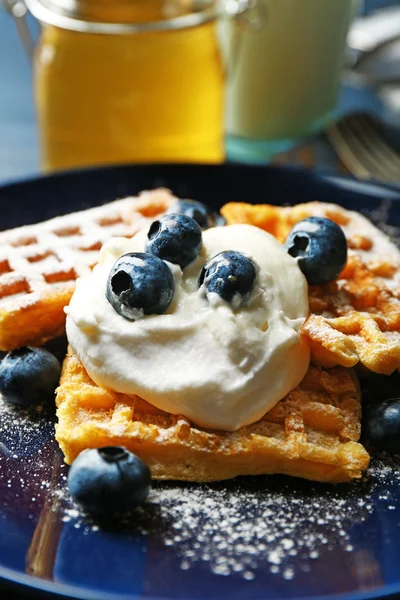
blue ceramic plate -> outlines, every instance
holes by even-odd
[[[32,415],[0,405],[0,575],[4,582],[80,598],[187,600],[248,600],[300,598],[375,598],[400,593],[400,546],[399,473],[394,460],[375,459],[366,479],[349,485],[329,486],[278,476],[246,478],[209,485],[155,483],[149,503],[125,522],[99,529],[71,505],[64,489],[67,470],[53,437],[53,414]],[[393,233],[400,224],[400,192],[393,188],[318,175],[299,169],[188,165],[172,166],[121,167],[68,173],[0,188],[1,228],[13,227],[98,204],[159,185],[170,187],[176,194],[208,202],[215,210],[228,200],[282,204],[317,200],[338,203],[370,214],[374,219],[391,224]],[[376,377],[368,385],[368,396],[398,395],[399,379]],[[62,355],[64,340],[52,345]]]

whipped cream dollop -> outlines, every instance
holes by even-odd
[[[126,252],[144,252],[147,231],[139,232],[133,239],[115,238],[102,247],[99,263],[90,275],[78,280],[76,290],[67,310],[67,333],[69,341],[90,376],[97,385],[119,392],[138,395],[165,412],[185,416],[199,426],[231,431],[258,420],[301,381],[309,366],[309,348],[300,330],[308,314],[307,283],[296,262],[274,237],[258,228],[248,225],[234,225],[209,229],[203,232],[203,246],[199,257],[182,271],[179,266],[169,263],[175,282],[175,297],[165,314],[144,316],[136,321],[129,321],[116,312],[106,298],[107,279],[114,262]],[[198,288],[198,280],[203,264],[223,250],[236,250],[254,260],[257,275],[255,285],[245,306],[235,309],[218,297],[207,300],[203,286]]]

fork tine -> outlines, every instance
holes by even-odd
[[[349,130],[348,135],[350,135],[355,152],[363,153],[363,161],[368,167],[371,176],[384,180],[391,180],[397,176],[397,171],[395,175],[390,169],[384,156],[377,149],[375,136],[371,138],[370,132],[366,131],[363,125],[358,123],[353,119],[348,126]]]
[[[364,167],[368,174],[368,178],[374,177],[372,178],[384,179],[387,175],[386,170],[381,168],[381,164],[376,162],[374,157],[369,150],[368,146],[365,142],[364,135],[360,136],[360,132],[357,128],[354,128],[353,120],[350,119],[341,126],[342,133],[353,153]]]
[[[385,141],[382,134],[382,130],[376,122],[368,116],[363,117],[361,115],[353,120],[354,126],[357,130],[360,137],[364,139],[365,146],[368,146],[369,151],[374,157],[378,165],[379,162],[382,172],[386,172],[388,177],[393,177],[400,181],[400,157]]]
[[[346,131],[344,132],[341,124],[337,123],[329,126],[326,132],[329,140],[337,154],[347,169],[356,176],[361,179],[369,179],[371,176],[370,172],[366,166],[359,159],[354,153],[352,146],[348,142]]]
[[[400,156],[384,141],[378,121],[365,114],[350,115],[328,129],[327,133],[328,137],[339,156],[351,172],[361,178],[368,178],[373,177],[384,180],[398,183],[400,179]]]

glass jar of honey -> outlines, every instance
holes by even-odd
[[[224,70],[217,33],[217,3],[212,0],[25,0],[26,7],[41,22],[41,33],[34,52],[34,89],[41,146],[43,169],[48,171],[79,166],[132,162],[220,162],[224,159],[223,130]],[[236,0],[234,12],[242,11],[247,2]]]

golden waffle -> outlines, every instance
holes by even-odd
[[[324,216],[331,219],[341,226],[347,238],[349,250],[348,262],[339,279],[326,285],[309,287],[310,315],[303,329],[309,340],[313,363],[325,367],[339,365],[350,367],[360,363],[372,371],[383,374],[389,374],[400,367],[400,252],[381,231],[359,213],[348,211],[336,205],[314,202],[291,207],[277,207],[269,205],[253,205],[241,203],[228,203],[221,211],[229,223],[248,223],[262,228],[284,242],[288,233],[295,223],[308,216]]]
[[[96,208],[70,214],[37,224],[0,232],[0,350],[9,350],[28,344],[41,344],[63,332],[65,324],[64,306],[68,304],[74,290],[76,278],[88,272],[97,262],[99,250],[104,242],[115,236],[131,237],[138,230],[145,227],[176,200],[168,191],[160,189],[153,192],[145,192],[137,198],[132,197],[110,203]]]
[[[357,442],[360,434],[360,393],[357,380],[352,370],[339,367],[328,370],[312,366],[299,386],[282,400],[260,420],[235,432],[221,432],[202,429],[195,426],[182,416],[175,416],[157,409],[138,397],[115,392],[96,386],[75,354],[70,350],[64,362],[60,386],[57,391],[58,421],[56,436],[67,462],[71,463],[83,449],[113,445],[123,445],[143,458],[150,467],[154,478],[194,481],[209,481],[226,479],[245,474],[281,473],[325,482],[343,482],[359,477],[370,461],[368,454],[362,445]]]

